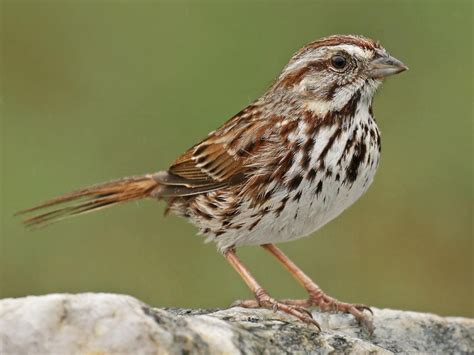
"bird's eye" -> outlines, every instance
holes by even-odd
[[[346,57],[340,54],[335,54],[331,59],[331,65],[334,69],[338,70],[342,70],[346,68],[347,64],[347,60]]]

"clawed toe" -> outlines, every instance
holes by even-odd
[[[281,303],[295,307],[304,308],[314,306],[318,307],[322,312],[341,312],[348,313],[355,317],[358,322],[372,334],[374,328],[370,317],[364,314],[364,311],[367,311],[373,315],[373,311],[367,306],[363,304],[352,304],[341,302],[326,295],[317,297],[310,297],[309,299],[301,300],[282,300]]]
[[[370,307],[363,304],[354,304],[353,306],[357,309],[362,312],[364,311],[368,311],[372,316],[374,314],[371,308]]]
[[[320,332],[321,329],[319,325],[314,319],[311,312],[305,308],[297,305],[292,305],[277,301],[269,296],[265,294],[263,295],[259,295],[259,300],[239,300],[232,303],[231,307],[258,308],[264,308],[269,309],[275,311],[281,311],[285,313],[289,314],[297,318],[307,324],[313,325],[317,327]]]
[[[373,315],[373,311],[368,306],[361,304],[352,304],[338,301],[338,300],[329,297],[326,297],[320,300],[320,302],[315,304],[315,305],[319,306],[321,310],[333,310],[351,314],[371,335],[374,330],[373,321],[362,312],[367,311]]]

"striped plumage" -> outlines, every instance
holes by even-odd
[[[257,245],[291,240],[311,233],[335,217],[356,200],[372,182],[379,159],[380,149],[379,131],[371,113],[372,97],[380,81],[361,74],[356,66],[349,76],[327,71],[327,57],[343,49],[367,63],[378,53],[383,53],[383,49],[375,43],[356,37],[347,37],[345,42],[325,40],[314,42],[296,53],[281,75],[267,93],[214,132],[205,140],[191,149],[171,167],[170,172],[191,179],[205,179],[210,176],[214,181],[225,180],[240,175],[234,185],[216,189],[207,193],[173,198],[170,202],[170,210],[188,218],[199,227],[201,233],[216,241],[221,252],[242,245]],[[315,107],[315,102],[323,103]]]
[[[73,203],[26,220],[26,224],[37,225],[131,200],[148,197],[166,200],[169,210],[185,217],[198,227],[201,233],[217,243],[219,249],[239,272],[257,296],[258,305],[277,307],[306,321],[313,322],[297,305],[290,306],[271,300],[236,258],[234,248],[243,245],[263,245],[287,241],[310,234],[337,216],[359,198],[372,183],[380,157],[380,134],[372,114],[372,100],[376,90],[384,77],[403,71],[407,67],[386,52],[377,42],[358,36],[331,36],[310,43],[295,54],[274,83],[265,94],[179,157],[168,170],[140,177],[128,178],[80,190],[47,202],[28,211],[54,206],[61,203]],[[324,309],[324,302],[334,304],[340,309],[352,313],[360,320],[365,319],[360,311],[364,308],[338,302],[323,294],[315,284],[301,280],[297,269],[292,271],[287,260],[272,246],[265,246],[305,284],[315,304]]]
[[[370,113],[370,106],[364,106],[364,101],[357,100],[357,104],[349,103],[352,107],[344,115],[334,112],[331,125],[316,124],[321,119],[315,114],[303,109],[296,109],[287,116],[276,116],[275,122],[263,130],[263,135],[268,137],[256,147],[249,145],[245,152],[247,174],[242,182],[206,193],[173,199],[170,204],[173,211],[190,218],[200,229],[201,233],[216,241],[221,251],[235,246],[287,241],[311,233],[336,216],[356,200],[368,187],[373,179],[380,155],[380,138],[378,128]],[[267,110],[260,106],[260,110],[253,108],[248,110],[250,116],[256,109],[260,117]],[[272,108],[268,108],[270,116]]]

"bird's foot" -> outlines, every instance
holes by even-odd
[[[310,307],[314,306],[319,308],[322,312],[336,312],[338,311],[352,314],[361,325],[372,335],[374,328],[372,320],[363,311],[367,311],[373,315],[372,309],[364,304],[353,304],[342,302],[319,291],[317,293],[311,294],[308,299],[302,300],[281,300],[280,302],[291,306],[300,307]]]
[[[316,323],[319,329],[319,325],[318,325],[307,308],[312,307],[317,307],[324,312],[340,312],[352,314],[361,325],[371,334],[372,334],[374,330],[373,321],[363,312],[366,311],[373,314],[372,310],[367,306],[363,304],[353,304],[342,302],[325,294],[320,294],[317,296],[311,296],[307,299],[294,300],[294,299],[275,300],[265,293],[265,297],[261,297],[261,300],[243,300],[237,301],[232,304],[233,308],[237,306],[247,308],[265,308],[277,310],[277,309],[289,314],[293,315],[307,323]],[[308,321],[307,317],[310,317],[311,322]],[[299,315],[303,314],[303,318]]]
[[[258,308],[264,308],[269,309],[274,311],[278,311],[278,310],[291,315],[297,318],[305,323],[310,324],[316,326],[321,331],[320,325],[313,319],[311,312],[306,309],[305,307],[277,301],[271,297],[262,288],[255,293],[256,300],[240,300],[233,303],[230,307]]]

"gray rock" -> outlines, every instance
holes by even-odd
[[[319,332],[315,327],[306,325],[285,314],[268,310],[254,310],[239,308],[211,310],[161,309],[151,307],[129,296],[110,294],[54,294],[13,299],[0,300],[0,354],[181,354],[185,353],[202,354],[277,353],[372,353],[376,354],[405,353],[474,353],[474,319],[443,317],[430,314],[373,308],[375,331],[372,336],[363,331],[350,315],[313,312],[315,319],[321,324],[323,331]]]

